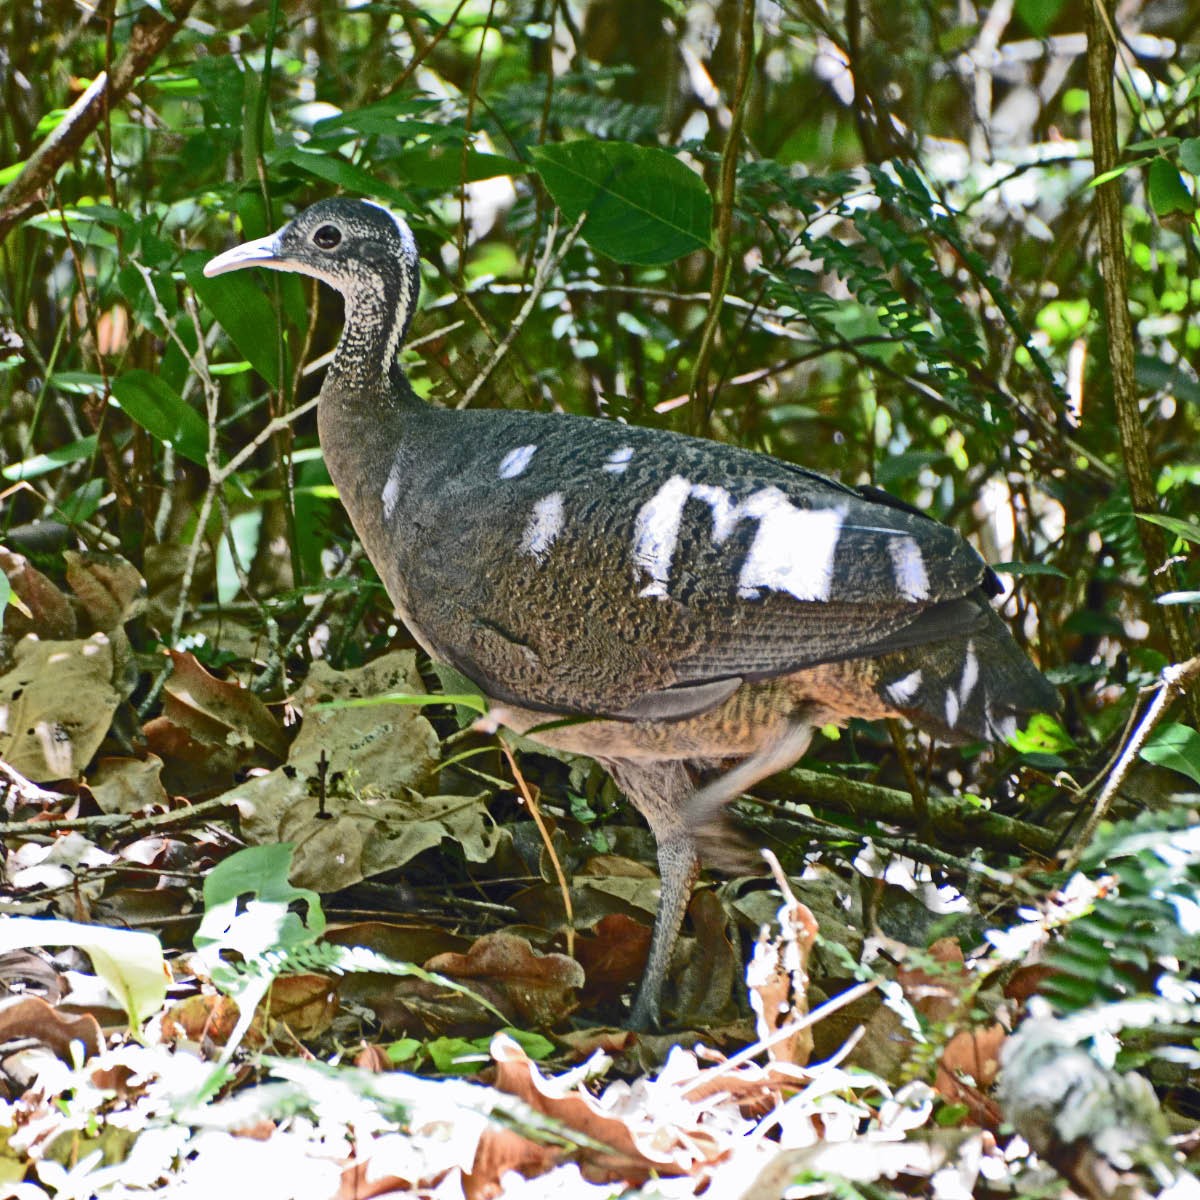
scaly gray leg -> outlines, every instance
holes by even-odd
[[[661,885],[659,902],[646,969],[631,1010],[630,1027],[637,1030],[655,1029],[661,1024],[661,992],[692,889],[700,870],[696,841],[686,821],[686,805],[694,786],[683,762],[642,763],[625,760],[607,760],[603,763],[633,804],[644,815],[656,839]]]

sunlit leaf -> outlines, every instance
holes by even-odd
[[[204,418],[175,392],[160,376],[141,370],[133,370],[113,379],[111,383],[112,395],[119,406],[134,421],[162,443],[170,445],[183,456],[200,465],[205,464],[208,441],[208,429]]]
[[[1170,724],[1158,728],[1140,752],[1142,760],[1179,772],[1200,785],[1200,733],[1188,726],[1180,724]]]
[[[66,921],[15,917],[0,917],[0,954],[31,947],[73,946],[89,954],[95,971],[124,1008],[132,1026],[137,1027],[160,1009],[166,994],[169,977],[159,940],[150,933]]]
[[[1157,215],[1166,216],[1176,213],[1191,215],[1195,210],[1195,201],[1174,164],[1166,158],[1155,157],[1150,164],[1148,174],[1148,191],[1152,207]]]
[[[619,262],[646,265],[666,263],[709,245],[712,210],[711,196],[702,179],[668,151],[629,144],[585,139],[565,144],[540,146],[533,151],[536,168],[555,202],[571,223],[587,212],[582,235],[595,250]]]

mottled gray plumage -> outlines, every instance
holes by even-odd
[[[325,460],[356,530],[407,626],[430,655],[474,680],[506,724],[525,732],[563,715],[593,718],[534,733],[540,741],[599,759],[646,817],[657,839],[664,887],[647,971],[631,1016],[637,1026],[659,1021],[659,992],[698,866],[697,839],[730,794],[800,756],[814,727],[851,718],[901,715],[941,737],[1001,739],[1021,714],[1056,706],[1057,696],[1021,653],[987,601],[999,584],[973,549],[954,532],[874,489],[854,489],[780,460],[725,445],[603,420],[531,412],[437,410],[417,400],[395,360],[416,305],[418,255],[407,225],[382,208],[350,199],[315,204],[276,234],[231,250],[208,264],[208,275],[252,265],[312,274],[343,292],[346,326],[322,390],[318,421]],[[695,772],[734,760],[743,764],[728,780],[694,793]]]

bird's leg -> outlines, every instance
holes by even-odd
[[[748,790],[761,780],[789,767],[806,751],[813,735],[813,725],[807,721],[795,720],[787,725],[779,737],[696,791],[687,802],[686,821],[689,828],[696,832],[717,819],[727,803]]]
[[[636,993],[630,1016],[630,1027],[635,1030],[652,1030],[661,1027],[661,991],[687,908],[692,889],[700,873],[700,862],[694,840],[689,836],[658,842],[657,853],[660,876],[660,898],[645,973]]]
[[[661,1020],[660,1003],[662,989],[693,886],[699,876],[700,864],[695,837],[687,822],[687,801],[694,785],[683,762],[640,763],[610,760],[604,764],[633,804],[644,815],[656,839],[661,882],[660,897],[646,968],[631,1011],[630,1028],[641,1030],[658,1028]]]

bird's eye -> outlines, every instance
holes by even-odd
[[[320,248],[326,250],[332,250],[342,241],[342,234],[338,228],[330,224],[326,224],[319,227],[313,234],[313,242]]]

